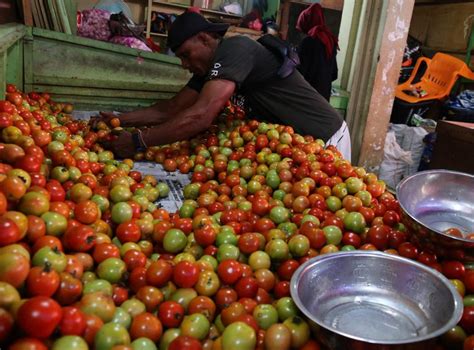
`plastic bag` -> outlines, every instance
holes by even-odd
[[[94,8],[101,9],[105,10],[113,14],[114,13],[118,13],[123,12],[128,18],[132,18],[132,14],[130,9],[128,5],[122,0],[100,0],[94,7]]]
[[[412,127],[402,124],[393,124],[390,126],[390,130],[395,132],[397,142],[403,150],[412,152],[411,153],[412,164],[407,166],[404,173],[404,177],[410,176],[418,171],[419,166],[422,154],[425,147],[423,140],[428,133],[424,128],[420,127]]]
[[[406,167],[413,164],[411,152],[403,150],[396,140],[395,132],[389,131],[386,136],[384,150],[384,155],[379,174],[379,178],[385,181],[385,182],[389,187],[394,188],[402,179],[406,171]]]

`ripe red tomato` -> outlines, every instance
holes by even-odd
[[[28,336],[40,338],[46,338],[50,336],[56,328],[61,320],[62,316],[62,311],[60,305],[54,300],[50,298],[42,296],[37,296],[28,300],[20,306],[17,316],[17,321],[19,326]]]
[[[121,243],[132,242],[138,242],[140,239],[141,235],[141,231],[139,226],[134,219],[120,224],[119,225],[116,230],[116,236],[120,241]]]
[[[249,298],[253,298],[257,295],[258,289],[258,284],[256,279],[252,277],[243,277],[236,283],[235,288],[236,291],[240,299],[245,297]]]
[[[60,282],[59,274],[48,265],[46,267],[42,267],[36,266],[30,269],[26,282],[27,289],[29,295],[34,296],[40,296],[51,297],[56,291],[59,288]]]
[[[197,282],[199,278],[199,269],[197,265],[191,262],[187,261],[180,261],[175,265],[173,272],[173,282],[178,286],[182,288],[190,288],[194,286]]]
[[[158,317],[161,321],[164,326],[168,328],[175,328],[179,326],[184,317],[185,311],[182,305],[174,301],[166,301],[161,303],[158,309]]]
[[[202,350],[202,347],[200,342],[196,339],[189,336],[179,336],[173,340],[168,346],[168,350]]]
[[[76,252],[86,252],[90,250],[94,247],[96,237],[94,231],[91,227],[84,225],[79,226],[67,229],[63,236],[63,243],[66,249]]]
[[[241,264],[237,261],[232,259],[228,259],[223,261],[218,265],[217,272],[220,279],[223,283],[231,285],[237,282],[241,277],[243,272]]]
[[[73,335],[82,336],[86,328],[86,317],[84,313],[80,309],[76,307],[64,307],[62,311],[63,311],[63,315],[61,321],[59,325],[59,330],[62,335]]]
[[[449,279],[456,279],[463,280],[466,272],[464,265],[461,262],[457,261],[443,261],[442,264],[442,273]]]
[[[158,261],[151,263],[146,272],[146,283],[159,288],[165,286],[171,279],[173,275],[173,268],[170,263],[160,258]]]

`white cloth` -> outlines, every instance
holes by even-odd
[[[326,145],[332,145],[336,147],[341,153],[345,159],[351,161],[351,141],[348,126],[344,120],[343,123],[339,130],[326,142]]]

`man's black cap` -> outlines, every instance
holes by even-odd
[[[194,12],[186,12],[179,16],[178,16],[171,26],[168,35],[167,45],[172,51],[176,51],[185,41],[200,32],[215,32],[223,36],[229,27],[229,24],[223,23],[212,23],[206,20],[206,18],[199,14]]]

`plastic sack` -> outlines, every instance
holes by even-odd
[[[83,37],[103,41],[107,41],[112,35],[109,26],[109,22],[110,14],[108,11],[100,9],[87,9],[80,12],[80,20],[78,23],[77,35]]]
[[[379,174],[379,178],[384,181],[389,187],[394,188],[402,179],[408,166],[413,164],[411,152],[403,150],[397,142],[395,132],[389,131],[386,136],[384,150],[384,155]]]
[[[100,0],[93,8],[105,10],[113,14],[114,13],[118,13],[123,12],[128,18],[132,18],[132,14],[130,9],[128,5],[122,0]]]
[[[423,140],[428,133],[424,128],[420,127],[413,127],[402,124],[392,124],[389,130],[395,132],[397,142],[403,150],[412,152],[411,153],[412,164],[407,166],[403,175],[406,177],[411,175],[417,172],[419,167],[420,162],[425,146]]]

